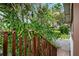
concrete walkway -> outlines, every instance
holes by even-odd
[[[57,50],[57,55],[60,56],[66,56],[73,55],[73,42],[71,37],[70,35],[70,39],[62,40],[56,40],[55,44],[57,44],[55,45],[59,47]]]

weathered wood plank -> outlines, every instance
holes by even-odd
[[[27,44],[27,38],[25,34],[24,39],[24,56],[26,56],[26,52]]]
[[[38,38],[36,34],[33,39],[33,54],[34,56],[38,55]]]
[[[31,41],[29,41],[28,44],[28,55],[31,56],[32,55],[31,50]]]
[[[16,32],[14,30],[12,33],[12,56],[16,56]]]
[[[57,56],[57,48],[52,45],[52,56]]]
[[[7,56],[8,48],[8,32],[4,32],[4,36],[3,45],[3,56]]]

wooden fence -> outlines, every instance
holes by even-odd
[[[19,51],[19,55],[22,56],[56,56],[57,54],[57,48],[56,48],[51,44],[44,38],[43,37],[40,41],[36,34],[35,36],[34,36],[32,40],[28,42],[27,36],[25,35],[23,39],[22,36],[19,36],[18,45]],[[4,32],[4,36],[3,45],[3,56],[7,56],[8,54],[8,35],[9,37],[8,32]],[[17,44],[16,39],[16,33],[14,30],[12,33],[12,44],[11,42],[12,46],[12,56],[16,56],[17,50],[16,52],[17,47],[16,49],[17,45],[16,42]],[[28,47],[28,52],[27,50]],[[23,48],[23,46],[24,46],[24,47]]]

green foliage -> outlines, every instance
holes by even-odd
[[[59,30],[54,30],[54,35],[55,39],[56,39],[60,38],[61,34]]]
[[[59,29],[62,34],[69,34],[69,26],[67,25],[61,25]]]
[[[69,39],[69,35],[65,34],[61,34],[60,37],[60,38],[64,40],[68,40]]]
[[[37,33],[41,36],[44,35],[46,38],[51,39],[55,39],[56,37],[56,39],[60,37],[60,33],[64,34],[64,33],[68,34],[69,31],[68,30],[67,26],[61,26],[59,30],[59,31],[54,30],[53,25],[55,22],[58,23],[60,22],[63,17],[63,13],[61,13],[62,4],[58,3],[51,6],[54,7],[49,9],[48,4],[38,4],[38,7],[37,4],[0,4],[0,12],[3,12],[1,13],[0,14],[2,17],[3,15],[3,21],[1,21],[0,26],[1,30],[6,31],[10,31],[14,29],[15,29],[17,33],[17,37],[18,36],[26,30],[29,31],[33,31]],[[28,21],[29,19],[30,23]],[[26,23],[25,21],[26,19]]]
[[[53,8],[57,10],[61,10],[62,6],[62,4],[61,3],[57,3],[56,5],[55,3]]]
[[[40,35],[42,36],[43,34],[46,38],[50,39],[55,38],[59,38],[60,34],[59,36],[60,33],[64,34],[64,33],[68,34],[69,31],[68,30],[67,26],[61,26],[59,30],[60,31],[55,31],[53,27],[53,25],[56,21],[56,23],[60,23],[61,19],[63,19],[63,13],[61,13],[62,4],[58,3],[51,6],[54,7],[49,9],[48,4],[38,4],[38,7],[37,4],[0,4],[0,12],[3,12],[1,13],[0,14],[2,17],[3,15],[3,19],[0,23],[0,26],[1,30],[6,31],[10,31],[14,29],[15,29],[17,33],[17,37],[18,36],[25,31],[25,30],[30,31],[30,30],[36,32]],[[28,21],[29,19],[30,23]]]

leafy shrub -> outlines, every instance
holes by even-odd
[[[65,24],[63,26],[62,24],[59,28],[59,31],[63,34],[69,34],[69,26]]]

